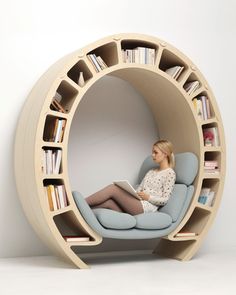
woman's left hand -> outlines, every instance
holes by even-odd
[[[144,200],[148,201],[150,196],[142,191],[137,193],[141,198],[143,200]]]

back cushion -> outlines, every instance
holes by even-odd
[[[160,208],[158,211],[168,214],[171,216],[173,222],[176,222],[180,213],[182,209],[187,196],[187,186],[183,184],[175,184],[171,195],[166,205]]]
[[[196,155],[190,152],[185,152],[183,153],[175,154],[175,165],[174,169],[176,173],[176,183],[182,183],[187,185],[187,186],[191,184],[194,180],[198,171],[198,160]],[[138,180],[139,182],[140,183],[145,175],[150,169],[158,167],[158,165],[153,161],[152,156],[148,156],[144,161],[140,169]]]

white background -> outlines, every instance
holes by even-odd
[[[200,251],[210,251],[215,247],[225,247],[229,245],[236,245],[235,224],[234,218],[236,205],[235,156],[236,143],[235,126],[235,93],[236,77],[235,73],[236,63],[235,55],[236,49],[235,39],[236,31],[236,20],[235,16],[236,2],[232,0],[197,0],[163,0],[129,1],[125,0],[115,1],[104,0],[94,1],[66,0],[37,1],[31,0],[10,0],[6,1],[0,0],[0,66],[1,84],[0,132],[1,136],[0,155],[0,193],[0,234],[1,238],[0,257],[26,256],[48,254],[47,249],[32,230],[25,217],[18,199],[14,180],[13,161],[13,150],[15,131],[18,117],[24,102],[30,90],[46,69],[61,57],[75,50],[85,46],[103,37],[121,32],[142,33],[155,36],[168,42],[176,47],[189,57],[199,68],[211,86],[216,97],[223,121],[225,130],[227,150],[227,172],[224,192],[221,205],[210,231]]]

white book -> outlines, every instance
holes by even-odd
[[[138,195],[136,191],[132,185],[130,184],[128,180],[116,180],[118,181],[113,181],[113,183],[123,189],[128,192],[137,199],[139,200],[141,199]]]
[[[82,242],[89,241],[90,239],[89,237],[85,237],[71,236],[64,236],[64,239],[68,242]]]
[[[60,205],[60,208],[62,208],[66,207],[66,205],[64,201],[63,188],[62,189],[63,185],[57,185],[56,188],[58,193]]]
[[[210,188],[203,187],[201,190],[200,195],[201,196],[208,196],[210,192]]]
[[[212,191],[208,194],[206,202],[206,205],[211,206],[213,205],[214,195],[215,197],[215,193],[216,192]]]
[[[97,60],[101,68],[104,69],[108,67],[107,65],[101,57],[102,56],[97,56]]]
[[[207,118],[210,119],[211,117],[210,105],[209,100],[206,96],[207,113]]]
[[[200,85],[199,81],[191,81],[193,82],[189,82],[185,83],[184,88],[189,95],[193,93]]]
[[[46,174],[51,174],[53,173],[52,164],[52,150],[46,150]]]
[[[155,63],[155,49],[149,48],[148,50],[149,60],[149,64],[154,65]]]
[[[196,106],[197,104],[197,114],[200,119],[203,119],[203,108],[201,100],[197,99]]]
[[[140,59],[139,55],[139,51],[137,48],[133,50],[133,54],[134,58],[133,62],[135,63],[139,63],[139,57]]]
[[[125,64],[126,60],[126,54],[124,49],[121,50],[122,54],[122,60]]]
[[[200,98],[202,103],[203,115],[203,120],[206,120],[208,118],[207,111],[206,96],[201,96]]]
[[[90,59],[95,67],[95,69],[98,71],[96,72],[100,72],[102,70],[96,58],[96,55],[94,54],[89,54],[88,57],[89,55]]]
[[[146,52],[146,48],[144,47],[137,47],[137,48],[139,52],[139,59],[138,63],[143,64],[145,64],[146,57],[145,59]]]
[[[54,169],[53,173],[55,174],[59,174],[59,172],[62,156],[62,150],[58,149],[60,150],[56,150],[55,155],[55,162]]]
[[[176,237],[183,237],[192,236],[196,236],[196,233],[194,232],[180,232],[176,234]]]
[[[60,140],[62,129],[63,125],[63,121],[64,120],[60,119],[58,120],[58,124],[55,137],[54,142],[59,142]]]
[[[170,75],[173,79],[177,80],[184,68],[185,67],[179,66],[176,66],[169,68],[165,70],[166,73]]]
[[[42,157],[42,172],[45,174],[47,174],[47,170],[46,165],[47,167],[46,162],[47,162],[46,159],[46,152],[47,151],[43,150]]]

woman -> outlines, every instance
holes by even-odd
[[[124,190],[113,184],[110,185],[86,198],[87,202],[92,209],[99,208],[105,208],[134,215],[157,211],[158,207],[166,204],[171,194],[175,182],[176,176],[173,169],[174,165],[174,157],[172,144],[167,140],[160,140],[155,142],[152,149],[152,156],[155,163],[159,164],[159,168],[148,171],[137,189],[140,200],[137,199]]]

